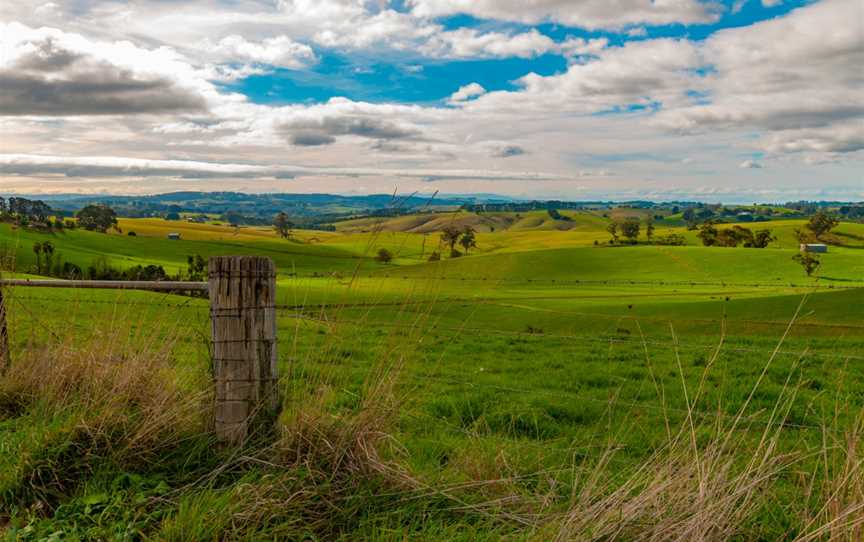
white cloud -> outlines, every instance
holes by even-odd
[[[244,181],[236,187],[316,190],[391,190],[394,184],[417,187],[432,181],[449,190],[541,194],[702,194],[720,198],[741,189],[741,157],[759,151],[789,194],[830,186],[841,193],[860,193],[860,170],[864,155],[864,87],[860,4],[849,0],[823,0],[771,21],[719,31],[702,41],[641,38],[610,47],[605,39],[566,38],[557,42],[537,31],[492,23],[474,29],[448,30],[434,20],[388,9],[388,3],[360,0],[298,0],[275,3],[255,0],[116,3],[56,0],[57,5],[41,11],[64,31],[35,27],[37,3],[0,2],[0,20],[18,13],[35,24],[3,26],[0,68],[4,93],[0,93],[0,121],[6,155],[19,158],[0,162],[0,185],[9,190],[52,182],[54,187],[89,186],[88,174],[105,186],[116,181],[137,190],[206,178],[229,189],[233,178]],[[515,90],[488,92],[471,79],[452,81],[452,88],[465,85],[443,101],[456,107],[365,102],[340,98],[317,104],[264,105],[212,84],[267,71],[270,64],[299,68],[315,61],[315,51],[324,44],[364,57],[402,63],[395,77],[432,78],[439,59],[531,57],[549,53],[565,55],[569,63],[553,76],[529,73],[515,80]],[[512,11],[504,17],[551,20],[581,14],[591,24],[620,25],[623,32],[653,24],[644,15],[612,14],[607,1],[461,2],[463,11]],[[674,2],[661,0],[644,12],[669,16]],[[821,164],[819,181],[802,164]],[[426,73],[407,74],[428,61]],[[289,178],[305,179],[287,187],[279,184]]]
[[[533,24],[548,21],[592,29],[607,28],[617,29],[627,25],[646,24],[650,25],[706,23],[717,19],[718,5],[696,0],[620,0],[613,2],[606,0],[535,0],[528,2],[521,0],[407,0],[415,15],[426,17],[437,17],[462,13],[481,18],[494,19]]]
[[[203,77],[171,48],[145,49],[126,41],[109,43],[93,41],[79,35],[48,28],[35,29],[16,23],[0,24],[0,46],[4,54],[0,58],[0,85],[3,89],[0,99],[0,115],[48,115],[53,116],[146,113],[159,114],[184,111],[205,110],[208,100],[217,98],[217,92]]]
[[[658,117],[662,125],[685,132],[722,128],[733,129],[754,129],[772,134],[761,144],[770,151],[819,150],[853,151],[861,148],[864,99],[861,89],[864,84],[861,67],[864,63],[864,24],[848,24],[851,19],[864,20],[864,5],[856,0],[827,0],[796,11],[785,17],[763,22],[747,27],[724,30],[712,35],[700,49],[703,64],[714,69],[700,82],[710,94],[710,103],[665,111]]]
[[[294,165],[250,165],[246,164],[175,160],[160,160],[120,157],[93,156],[71,157],[21,154],[0,154],[0,174],[11,175],[32,175],[95,176],[143,178],[148,177],[171,177],[191,179],[202,178],[289,178],[297,176],[325,176],[346,175],[364,177],[386,175],[435,181],[454,179],[506,180],[567,180],[564,176],[540,172],[442,168],[405,170],[356,167],[314,167]]]
[[[233,34],[220,39],[217,43],[213,43],[209,39],[205,39],[199,47],[208,52],[222,62],[248,62],[295,69],[303,68],[316,62],[317,58],[312,48],[305,44],[299,43],[286,36],[279,36],[265,39],[259,42],[249,41],[237,34]]]
[[[449,103],[456,103],[463,102],[482,95],[487,92],[483,86],[475,82],[461,87],[457,91],[452,94],[448,100]]]
[[[548,37],[535,30],[517,34],[508,34],[497,32],[491,32],[481,33],[475,29],[461,28],[456,30],[438,33],[421,46],[421,51],[430,56],[438,57],[457,58],[512,57],[531,58],[553,51],[559,51],[557,44]]]

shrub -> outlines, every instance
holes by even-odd
[[[654,237],[653,243],[658,245],[675,246],[683,246],[687,244],[686,238],[682,235],[673,233],[665,236]]]
[[[375,259],[378,262],[387,264],[392,261],[394,256],[392,252],[388,249],[383,247],[378,250]]]

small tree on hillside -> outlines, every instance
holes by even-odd
[[[42,252],[44,256],[45,260],[45,268],[46,274],[50,274],[52,269],[53,264],[53,260],[55,249],[54,245],[50,241],[46,241],[42,243]]]
[[[800,253],[793,256],[793,260],[797,261],[801,265],[808,277],[812,276],[821,264],[821,261],[816,257],[806,252],[804,253]]]
[[[824,234],[828,233],[839,224],[839,221],[830,215],[821,210],[810,218],[805,227],[812,232],[816,239],[820,239]]]
[[[698,218],[696,212],[693,208],[688,208],[683,212],[682,217],[687,225],[688,229],[692,230],[695,229],[698,223]]]
[[[42,260],[41,258],[42,254],[42,244],[37,242],[33,245],[32,249],[36,257],[36,275],[41,274]]]
[[[717,244],[718,240],[718,231],[713,222],[711,221],[705,221],[702,225],[697,235],[705,246],[713,246]]]
[[[763,229],[761,230],[757,230],[754,234],[750,245],[745,244],[745,246],[749,246],[753,248],[767,248],[770,243],[777,240],[776,236],[772,234],[771,230],[767,229]]]
[[[458,243],[465,249],[465,253],[468,254],[469,250],[477,246],[476,241],[476,233],[474,229],[470,226],[466,226]]]
[[[606,230],[610,233],[611,237],[611,244],[615,244],[619,241],[618,230],[618,223],[612,220],[607,226]]]
[[[274,228],[281,238],[285,239],[290,238],[294,224],[290,220],[288,215],[284,212],[280,212],[274,217],[273,224]]]
[[[394,256],[392,252],[386,248],[383,247],[379,249],[375,258],[376,261],[387,264],[391,262]]]
[[[77,213],[78,223],[81,226],[90,231],[98,231],[104,233],[110,228],[117,226],[117,216],[115,211],[106,205],[87,205]]]
[[[446,244],[449,247],[451,255],[456,253],[455,247],[460,238],[462,233],[459,229],[454,226],[450,225],[442,229],[441,238],[442,242]]]
[[[646,238],[650,244],[651,240],[652,241],[654,233],[655,228],[654,223],[654,219],[653,215],[647,215],[645,218],[645,232]]]
[[[208,262],[201,256],[197,254],[195,255],[187,255],[187,276],[189,281],[200,281],[205,280],[207,273],[207,266]]]
[[[631,244],[636,244],[640,231],[641,226],[640,221],[637,217],[627,217],[621,222],[620,227],[623,236],[627,238]]]

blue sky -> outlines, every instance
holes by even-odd
[[[256,103],[275,104],[325,102],[331,98],[341,96],[360,101],[417,103],[428,104],[442,103],[462,86],[476,82],[488,90],[515,90],[517,79],[530,72],[546,75],[564,72],[569,62],[562,54],[546,54],[531,58],[514,58],[454,60],[425,58],[421,55],[402,52],[383,56],[341,51],[335,48],[321,48],[317,64],[301,69],[276,69],[268,73],[249,77],[225,86],[228,90],[240,92]],[[620,30],[588,30],[568,25],[549,23],[530,25],[477,18],[465,15],[442,17],[438,22],[448,30],[463,28],[512,33],[526,32],[534,29],[556,41],[562,41],[570,37],[589,39],[607,39],[611,46],[619,46],[631,41],[665,38],[703,40],[720,29],[748,26],[760,21],[780,16],[809,2],[802,0],[791,0],[769,7],[756,0],[747,1],[735,12],[731,11],[736,1],[726,0],[719,19],[709,24],[673,24],[657,26],[636,25]],[[628,36],[628,31],[635,28],[644,29],[644,36]],[[408,11],[402,2],[393,7],[400,11]]]
[[[192,189],[307,192],[389,193],[393,190],[579,199],[682,198],[735,201],[777,201],[826,198],[864,199],[864,76],[864,5],[858,0],[618,0],[469,0],[143,0],[133,3],[106,0],[7,1],[0,4],[0,84],[12,91],[0,95],[0,126],[11,135],[0,156],[0,182],[6,191],[157,192]]]

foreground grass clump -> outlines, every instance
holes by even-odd
[[[99,343],[75,348],[65,345],[26,351],[0,380],[0,433],[4,447],[10,447],[0,460],[0,506],[3,510],[25,515],[32,511],[53,511],[69,495],[74,493],[87,479],[100,471],[155,470],[179,458],[171,454],[194,455],[206,450],[205,442],[188,439],[193,435],[200,435],[207,424],[208,393],[200,381],[180,379],[174,371],[170,356],[170,340],[158,349],[147,346],[137,348],[122,341],[123,353],[116,350],[118,341],[102,339]]]

